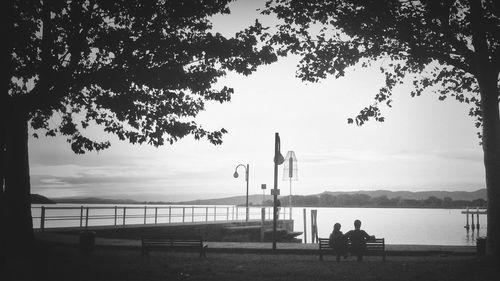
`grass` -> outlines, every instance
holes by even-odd
[[[229,280],[233,281],[244,280],[284,280],[288,281],[321,280],[364,280],[368,281],[397,280],[437,280],[441,281],[452,280],[480,281],[497,280],[500,272],[493,262],[475,257],[445,256],[405,257],[388,256],[386,262],[382,262],[380,257],[367,257],[361,264],[352,257],[336,263],[334,256],[327,256],[324,262],[319,262],[317,255],[253,254],[238,254],[208,253],[206,258],[199,259],[198,253],[153,251],[149,256],[142,256],[139,248],[123,248],[99,247],[89,254],[82,253],[73,246],[50,245],[48,255],[48,280]]]

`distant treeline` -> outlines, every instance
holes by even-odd
[[[389,198],[385,195],[377,197],[372,197],[365,194],[349,194],[333,195],[324,193],[319,195],[308,195],[304,196],[298,195],[292,195],[292,205],[295,206],[313,207],[311,206],[322,207],[385,207],[428,208],[463,208],[467,206],[474,207],[486,207],[487,202],[483,199],[467,200],[454,200],[450,197],[438,198],[434,196],[431,196],[426,199],[416,200],[418,199],[406,199],[399,197],[393,198]],[[280,197],[281,206],[288,206],[289,196]],[[272,200],[264,200],[264,205],[269,206],[274,205]]]

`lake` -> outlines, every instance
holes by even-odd
[[[368,234],[380,237],[384,237],[387,244],[410,244],[433,245],[475,245],[477,236],[486,236],[486,215],[480,215],[480,232],[471,232],[467,233],[464,227],[466,220],[465,214],[461,214],[462,209],[417,209],[395,208],[323,208],[318,207],[305,209],[307,213],[306,217],[308,241],[311,241],[310,229],[311,209],[317,209],[318,236],[327,238],[333,228],[333,224],[337,222],[343,225],[341,229],[344,233],[354,228],[353,224],[354,220],[358,219],[362,221],[362,227]],[[294,208],[293,213],[294,225],[296,231],[303,231],[303,208]]]
[[[341,229],[344,233],[352,229],[354,220],[358,219],[362,221],[362,228],[371,235],[385,238],[387,244],[455,245],[475,245],[477,236],[486,236],[486,215],[480,215],[480,231],[466,233],[464,227],[466,219],[465,214],[461,214],[462,209],[418,209],[396,208],[332,208],[315,207],[306,209],[306,227],[308,242],[311,242],[311,210],[317,210],[318,236],[327,238],[336,222],[342,225]],[[172,205],[170,209],[164,205],[147,205],[147,223],[154,223],[155,217],[155,206],[158,223],[177,222],[206,221],[245,220],[245,208],[233,206],[192,206]],[[56,204],[57,208],[62,207],[69,209],[49,209],[55,205],[46,205],[46,216],[55,219],[46,220],[44,227],[79,226],[81,210],[79,204]],[[89,216],[95,217],[88,222],[88,226],[99,225],[114,225],[115,205],[87,204],[83,206],[91,207]],[[126,207],[126,224],[144,224],[144,205],[117,205],[117,225],[123,224],[123,212]],[[293,211],[294,231],[304,231],[303,208],[295,207]],[[34,204],[32,210],[34,227],[40,227],[40,205]],[[250,219],[260,219],[260,208],[253,206],[250,210]],[[280,218],[288,217],[289,208],[281,208]],[[268,215],[271,209],[267,208]],[[92,209],[99,207],[103,209]],[[302,235],[298,237],[303,239]]]

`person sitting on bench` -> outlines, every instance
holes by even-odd
[[[342,231],[340,231],[341,225],[340,223],[335,223],[334,226],[332,233],[330,235],[329,240],[329,244],[330,246],[336,254],[336,260],[339,261],[341,256],[345,257],[343,259],[347,258],[348,250],[348,242],[347,238],[343,235]]]
[[[357,256],[357,261],[361,261],[363,260],[363,256],[366,246],[366,239],[374,239],[374,236],[371,236],[363,230],[359,229],[361,228],[361,222],[360,220],[356,220],[355,219],[354,224],[355,229],[348,232],[344,235],[350,240],[351,244],[351,246],[350,253]]]

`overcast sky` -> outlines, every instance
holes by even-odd
[[[171,146],[155,147],[132,145],[118,141],[112,136],[107,136],[113,143],[111,148],[98,154],[94,152],[76,156],[65,141],[59,138],[30,139],[30,161],[32,192],[54,198],[72,196],[174,201],[242,195],[246,193],[244,177],[233,178],[234,169],[239,164],[250,164],[250,194],[261,194],[260,184],[266,183],[269,189],[273,182],[273,165],[274,133],[278,132],[281,137],[282,155],[292,149],[298,157],[298,181],[292,183],[292,194],[313,194],[325,191],[373,190],[378,189],[419,191],[426,190],[458,190],[473,191],[485,186],[482,152],[472,118],[468,117],[468,106],[450,99],[442,102],[429,92],[418,98],[409,97],[410,83],[397,87],[394,93],[393,109],[383,109],[386,119],[384,123],[370,122],[361,127],[347,123],[347,118],[354,117],[365,106],[372,104],[374,95],[383,84],[384,78],[378,71],[378,64],[373,69],[351,68],[342,79],[329,78],[315,84],[301,82],[295,75],[298,57],[286,57],[271,65],[260,67],[256,73],[248,77],[230,73],[217,86],[226,85],[234,88],[235,92],[230,103],[210,103],[196,120],[210,130],[224,128],[228,131],[221,146],[213,146],[207,140],[196,141],[188,137]],[[273,19],[260,16],[255,10],[265,2],[242,0],[231,5],[232,15],[216,16],[213,21],[215,30],[229,36],[254,22],[256,17],[261,17],[264,24],[272,25]],[[289,195],[288,182],[281,181],[283,165],[279,167],[281,195]]]

